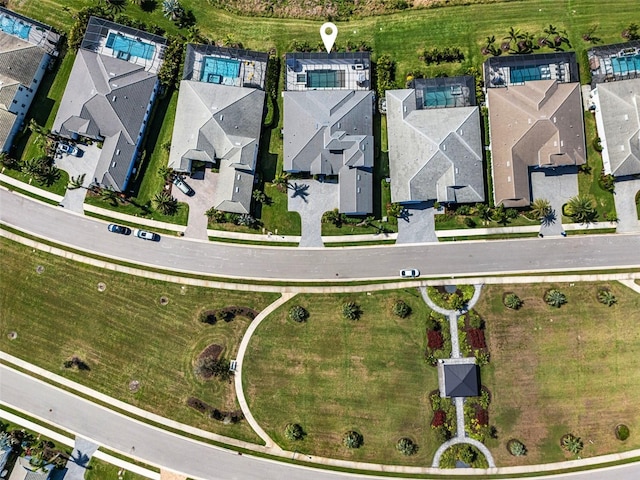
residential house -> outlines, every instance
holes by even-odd
[[[210,45],[198,45],[188,44],[183,78],[181,82],[168,166],[177,172],[191,173],[195,165],[208,165],[218,169],[218,180],[214,192],[213,207],[218,210],[242,214],[250,211],[263,114],[268,54],[246,50],[222,48]]]
[[[51,27],[23,16],[0,6],[0,151],[9,152],[17,134],[24,126],[24,120],[49,65],[58,56],[57,47],[59,40],[59,35],[53,31]]]
[[[103,143],[93,183],[122,192],[126,191],[139,159],[145,132],[154,103],[160,87],[157,75],[164,54],[166,39],[161,37],[95,17],[91,17],[84,37],[76,57],[52,130],[56,134],[74,141],[87,139]]]
[[[484,201],[484,183],[480,121],[478,106],[470,106],[473,86],[473,77],[453,77],[444,82],[437,78],[431,83],[421,82],[412,89],[390,90],[386,92],[387,110],[387,121],[392,202],[407,204],[430,201],[437,201],[441,203],[467,203]]]
[[[367,52],[359,52],[355,54],[286,54],[287,89],[284,93],[284,170],[293,173],[305,173],[318,176],[326,181],[339,181],[339,211],[346,214],[365,215],[373,211],[373,167],[374,163],[373,120],[374,93],[369,90],[370,72],[369,56]]]
[[[8,480],[49,480],[51,476],[51,473],[55,465],[49,464],[39,468],[35,467],[30,464],[30,457],[19,457],[16,462],[10,475]]]

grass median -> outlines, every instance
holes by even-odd
[[[233,358],[249,319],[238,316],[232,321],[208,325],[197,321],[200,309],[214,309],[229,306],[248,306],[259,311],[277,298],[277,294],[224,291],[160,282],[98,269],[49,255],[2,239],[2,268],[0,302],[0,348],[4,351],[65,377],[148,411],[219,434],[250,441],[259,441],[246,422],[230,425],[207,418],[185,404],[188,396],[194,396],[221,410],[238,409],[233,385],[214,380],[202,382],[193,375],[192,361],[209,344],[224,345],[223,357]],[[74,355],[87,364],[89,370],[62,367]],[[131,381],[140,381],[138,392],[131,391]],[[7,336],[14,331],[18,337],[12,340]],[[104,283],[104,291],[98,291],[98,283]],[[168,302],[163,306],[162,297]]]

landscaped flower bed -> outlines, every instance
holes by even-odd
[[[432,429],[436,435],[438,442],[442,443],[448,440],[454,436],[456,432],[456,416],[455,407],[451,399],[441,397],[439,390],[434,390],[429,395],[430,402],[433,413],[431,424]]]
[[[425,358],[430,365],[434,366],[437,364],[437,360],[443,358],[448,358],[451,353],[451,338],[448,324],[448,320],[445,316],[432,311],[426,323],[427,333],[427,344],[425,352]]]
[[[461,351],[466,356],[472,356],[476,357],[476,361],[479,366],[485,366],[489,361],[489,351],[486,343],[485,334],[485,323],[479,315],[474,310],[470,310],[466,314],[462,315],[458,318],[459,337]]]

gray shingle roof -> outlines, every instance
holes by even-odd
[[[372,191],[370,171],[374,160],[372,129],[373,105],[373,92],[367,91],[335,90],[320,91],[284,92],[284,171],[307,172],[313,174],[338,175],[340,186],[340,203],[339,210],[344,213],[355,213],[364,214],[372,211],[372,199],[365,199]]]
[[[445,396],[450,397],[471,397],[479,395],[479,375],[477,365],[469,363],[463,364],[444,364],[445,390]]]
[[[64,137],[72,138],[77,134],[95,139],[104,138],[104,143],[95,177],[119,191],[125,188],[139,134],[143,126],[143,121],[157,82],[156,75],[146,71],[144,67],[122,60],[80,49],[75,60],[64,95],[54,122],[52,130]]]
[[[418,108],[415,90],[411,89],[387,91],[387,116],[392,202],[415,202],[433,200],[444,202],[468,203],[484,201],[484,188],[481,134],[478,107],[470,107],[423,109]]]
[[[220,210],[238,213],[249,213],[253,188],[253,181],[262,121],[262,115],[264,104],[264,92],[258,89],[228,86],[189,80],[183,80],[180,85],[180,90],[168,166],[175,170],[186,172],[190,171],[192,159],[211,162],[215,159],[220,159],[218,186],[214,199],[214,207]]]
[[[596,117],[601,116],[601,122],[598,122],[599,132],[604,144],[603,157],[608,157],[610,168],[610,173],[616,176],[626,176],[640,174],[640,78],[615,82],[597,84],[597,88],[600,110]]]
[[[43,49],[17,37],[0,32],[0,76],[9,78],[25,86],[30,86],[34,76],[43,58],[46,53]]]

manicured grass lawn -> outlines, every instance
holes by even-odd
[[[429,392],[437,388],[437,371],[423,360],[426,344],[425,321],[429,311],[414,288],[382,293],[343,295],[299,295],[275,312],[260,325],[251,341],[244,364],[244,387],[252,413],[260,424],[277,443],[288,450],[331,457],[394,464],[429,465],[437,445],[430,428],[431,412],[428,397]],[[403,436],[410,436],[419,446],[420,450],[415,456],[405,457],[395,450],[395,443]],[[364,446],[356,450],[349,450],[341,444],[342,435],[351,428],[364,435]],[[341,315],[341,304],[346,301],[356,301],[364,312],[359,321],[344,320]],[[284,427],[291,422],[299,423],[307,434],[304,440],[293,443],[284,437]],[[306,323],[300,324],[286,319],[289,308],[297,303],[303,306],[311,313]],[[413,309],[412,315],[402,320],[390,313],[394,299],[404,299]]]
[[[31,179],[29,175],[25,174],[18,170],[7,169],[6,169],[1,173],[16,179],[28,184],[30,183],[36,187],[60,195],[64,195],[69,181],[69,177],[66,171],[62,170],[59,170],[60,174],[60,178],[50,185],[41,184],[36,181]]]
[[[146,209],[139,203],[124,203],[118,202],[115,205],[109,201],[104,200],[97,196],[88,194],[85,199],[85,203],[91,205],[121,213],[168,223],[172,223],[180,225],[187,225],[189,205],[184,202],[178,202],[178,212],[174,215],[165,215],[151,208]]]
[[[288,193],[280,191],[277,187],[271,184],[265,184],[264,191],[266,195],[270,198],[270,203],[265,205],[261,205],[261,219],[266,229],[273,232],[277,229],[279,234],[284,235],[300,235],[301,231],[301,222],[300,215],[296,212],[288,212]]]
[[[485,286],[480,300],[475,308],[488,324],[488,344],[492,360],[482,381],[492,392],[493,398],[490,409],[491,424],[497,426],[499,438],[488,443],[498,465],[532,464],[559,461],[568,458],[559,447],[560,437],[569,432],[581,437],[584,443],[582,458],[640,448],[640,419],[636,400],[640,394],[640,295],[616,282],[606,283],[582,283],[553,285],[566,295],[568,303],[559,309],[548,307],[541,298],[550,285]],[[519,311],[510,311],[501,303],[504,291],[514,291],[525,303]],[[610,308],[596,302],[597,289],[606,285],[617,297],[618,303]],[[513,457],[506,451],[506,441],[517,437],[529,449],[526,457]],[[626,442],[619,442],[614,435],[614,428],[619,422],[628,425],[632,434]]]
[[[120,477],[119,472],[122,470],[118,467],[93,457],[89,463],[84,478],[87,480],[100,480],[111,479],[134,480],[145,480],[146,477],[124,470]]]
[[[523,215],[519,215],[516,219],[510,220],[505,225],[492,221],[485,223],[479,216],[469,216],[475,222],[476,226],[475,228],[496,228],[516,226],[521,226],[540,225],[540,221],[532,221]],[[436,218],[436,230],[459,229],[467,229],[471,228],[464,224],[464,220],[465,216],[459,215],[440,218],[439,220],[437,215]]]
[[[601,154],[594,149],[593,142],[597,135],[595,117],[591,112],[585,112],[585,122],[587,157],[587,164],[590,169],[590,173],[581,173],[578,175],[580,195],[590,196],[595,200],[598,213],[598,220],[603,221],[616,217],[615,212],[615,206],[613,194],[603,189],[600,183],[600,177],[603,167],[603,162]]]
[[[249,323],[248,319],[238,317],[230,323],[220,322],[212,326],[198,322],[197,315],[203,309],[213,309],[231,305],[248,306],[259,311],[278,297],[274,294],[246,293],[208,289],[154,281],[94,268],[35,251],[2,238],[2,275],[0,279],[0,349],[46,369],[149,411],[220,434],[260,442],[245,421],[230,426],[207,418],[184,404],[188,396],[195,396],[217,408],[231,410],[238,409],[233,385],[216,381],[202,382],[196,379],[192,371],[192,361],[208,345],[214,343],[226,346],[223,355],[227,358],[234,358],[241,336]],[[63,368],[63,362],[76,354],[92,369],[84,372]],[[139,380],[141,387],[138,393],[130,393],[128,386],[131,380]],[[17,340],[9,340],[7,336],[10,331],[18,332]],[[106,283],[106,290],[101,293],[96,289],[99,282]],[[164,306],[160,305],[160,296],[166,296],[170,302]],[[41,275],[35,272],[38,265],[45,267]]]

